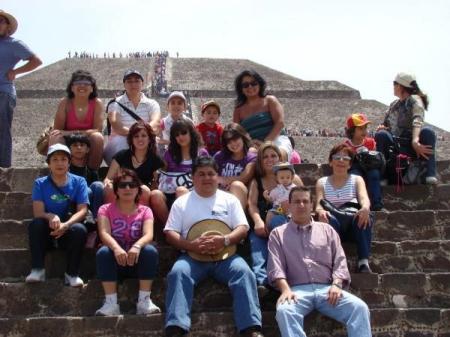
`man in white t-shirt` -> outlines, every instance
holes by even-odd
[[[261,314],[256,285],[255,276],[243,258],[236,254],[222,261],[210,262],[204,262],[193,259],[187,252],[191,251],[200,254],[206,254],[218,251],[229,245],[237,244],[244,239],[249,228],[244,212],[238,199],[233,195],[218,189],[218,166],[211,157],[200,157],[194,162],[192,175],[194,190],[178,198],[172,206],[164,231],[168,242],[182,252],[168,275],[168,286],[166,294],[166,336],[182,336],[187,334],[191,325],[190,315],[194,290],[194,286],[207,277],[211,276],[218,281],[228,285],[233,298],[234,320],[239,331],[243,336],[256,337],[263,337],[261,330]],[[200,237],[192,241],[187,240],[188,231],[195,223],[206,219],[216,219],[225,222],[232,230],[230,234]]]

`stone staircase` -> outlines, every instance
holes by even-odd
[[[365,300],[371,309],[373,335],[379,337],[450,337],[450,161],[440,161],[438,167],[441,183],[436,186],[406,186],[403,192],[399,193],[391,186],[384,189],[387,212],[377,212],[374,230],[371,264],[376,275],[352,274],[351,291]],[[65,265],[63,251],[51,251],[46,258],[47,283],[29,285],[24,283],[24,278],[29,271],[29,256],[26,227],[32,217],[31,206],[31,188],[35,178],[46,173],[46,169],[26,168],[0,170],[0,282],[0,337],[35,337],[58,336],[70,337],[119,336],[163,336],[164,313],[143,317],[134,315],[137,292],[137,280],[126,280],[119,288],[119,299],[123,315],[116,317],[96,317],[92,315],[102,302],[103,294],[100,282],[95,279],[95,251],[86,248],[83,260],[81,275],[88,284],[80,290],[63,286],[62,277]],[[199,337],[214,336],[235,336],[235,331],[231,306],[231,298],[227,288],[208,279],[196,288],[193,308],[191,336]],[[160,255],[159,277],[154,282],[152,298],[164,311],[165,278],[177,256],[177,252],[165,243],[162,233],[162,226],[156,226],[155,235]],[[347,336],[342,325],[318,314],[311,314],[305,322],[309,336],[321,337],[330,336]],[[264,332],[267,337],[279,336],[274,314],[277,295],[273,293],[261,300]],[[297,170],[307,185],[313,185],[316,179],[329,171],[326,165],[305,164],[297,166]],[[354,244],[346,244],[345,248],[351,270],[355,268],[356,257]],[[247,254],[248,247],[242,247],[243,253]]]

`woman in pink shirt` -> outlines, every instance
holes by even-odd
[[[120,174],[113,181],[113,187],[117,201],[101,206],[98,212],[98,232],[103,245],[96,254],[97,276],[101,280],[105,293],[105,301],[102,307],[96,311],[96,315],[105,316],[120,315],[120,309],[117,300],[117,282],[118,276],[137,277],[139,281],[139,295],[135,313],[146,315],[162,311],[151,301],[150,296],[152,281],[156,275],[158,263],[158,251],[151,243],[153,239],[153,215],[151,209],[138,203],[141,192],[141,183],[136,173],[128,169],[122,169]]]
[[[96,171],[100,167],[103,156],[103,137],[102,132],[104,107],[102,102],[98,97],[96,82],[93,76],[86,71],[79,70],[73,73],[66,90],[67,96],[60,101],[54,120],[53,126],[53,130],[50,135],[49,144],[61,143],[65,143],[64,137],[74,133],[80,133],[85,134],[89,137],[90,145],[90,151],[88,161],[88,167]]]

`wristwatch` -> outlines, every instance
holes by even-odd
[[[230,245],[230,240],[229,235],[225,235],[224,238],[224,246],[226,247]]]

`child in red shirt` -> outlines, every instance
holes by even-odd
[[[215,101],[211,100],[203,104],[201,108],[201,113],[203,118],[203,122],[196,126],[197,129],[200,133],[204,142],[206,148],[210,156],[213,156],[214,154],[222,149],[221,142],[221,138],[223,130],[223,127],[218,121],[220,114],[220,106]]]
[[[368,137],[368,133],[367,129],[369,124],[371,123],[364,114],[360,113],[350,115],[347,119],[346,135],[348,138],[344,143],[352,149],[355,154],[362,150],[364,146],[369,151],[376,151],[376,144],[374,138]],[[381,172],[377,169],[371,169],[367,171],[364,171],[358,161],[354,160],[350,169],[350,173],[362,176],[366,182],[367,188],[371,203],[371,209],[375,211],[379,211],[383,209],[382,195],[380,182],[381,178]]]

